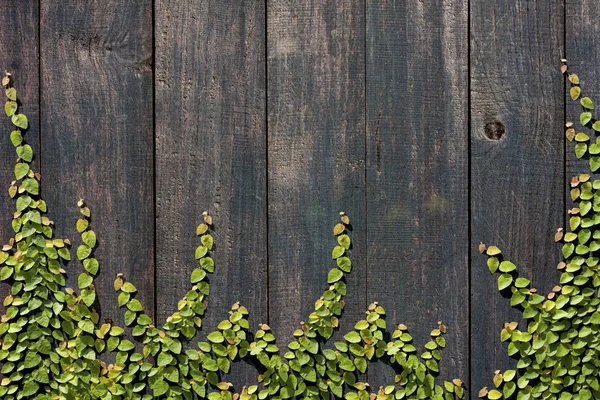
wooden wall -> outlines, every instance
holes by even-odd
[[[440,318],[448,327],[447,348],[443,353],[440,378],[461,378],[467,383],[469,399],[492,380],[494,370],[514,366],[499,338],[503,323],[519,317],[500,294],[477,249],[480,241],[499,245],[541,292],[550,289],[559,278],[555,270],[561,252],[552,235],[566,218],[566,178],[579,170],[564,142],[563,124],[574,109],[567,107],[559,60],[566,56],[585,82],[599,82],[600,11],[592,0],[205,0],[5,0],[0,15],[0,68],[11,71],[31,127],[26,137],[37,153],[36,166],[43,176],[43,193],[60,236],[73,236],[78,198],[86,198],[100,242],[96,255],[101,261],[100,300],[104,316],[120,319],[112,284],[115,273],[123,272],[139,287],[141,300],[154,306],[153,315],[160,324],[187,290],[189,272],[194,268],[195,229],[203,210],[210,210],[216,224],[216,265],[205,329],[213,329],[234,302],[240,301],[250,309],[252,328],[265,321],[273,328],[281,345],[287,343],[326,285],[333,239],[330,231],[341,209],[352,218],[354,270],[348,280],[348,294],[341,332],[349,329],[375,299],[388,310],[388,323],[406,323],[421,346]],[[5,191],[0,198],[0,237],[7,242],[13,205]],[[373,365],[368,376],[373,386],[389,382],[394,372],[382,365]],[[233,370],[237,389],[257,378],[253,368],[239,364]],[[0,180],[7,188],[12,176],[13,157],[1,157]],[[0,154],[12,154],[8,121],[4,121]],[[599,97],[600,86],[585,89]]]

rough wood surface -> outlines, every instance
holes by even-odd
[[[555,230],[563,224],[563,196],[565,184],[563,156],[563,85],[559,69],[563,39],[563,1],[519,1],[491,0],[471,3],[471,166],[472,263],[471,268],[471,323],[472,369],[471,396],[484,386],[493,386],[492,379],[496,369],[514,368],[516,362],[506,355],[506,345],[500,342],[500,333],[504,322],[518,320],[520,313],[510,308],[509,299],[497,293],[497,277],[492,277],[486,267],[486,260],[477,250],[478,241],[496,245],[504,250],[503,255],[515,263],[521,276],[529,277],[540,293],[546,294],[559,279],[555,268],[560,259],[560,246],[553,242]]]
[[[4,71],[12,72],[20,103],[19,108],[28,118],[29,128],[24,138],[33,148],[36,158],[32,164],[32,168],[39,171],[39,142],[40,138],[39,123],[39,11],[37,2],[26,2],[19,0],[4,1],[0,15],[0,72],[3,77]],[[16,158],[15,149],[9,139],[8,133],[14,128],[9,120],[3,112],[1,116],[2,141],[0,140],[0,196],[0,240],[2,244],[7,243],[14,233],[10,223],[15,207],[14,201],[8,196],[8,188],[11,181],[15,179],[14,174],[14,166]],[[0,283],[0,300],[10,293],[10,286]],[[4,104],[5,97],[3,92],[1,104]],[[0,301],[0,310],[4,309]]]
[[[350,330],[356,321],[364,317],[366,265],[365,185],[364,86],[364,1],[349,2],[340,0],[296,2],[273,0],[268,2],[267,21],[269,154],[268,158],[269,218],[269,318],[282,346],[291,340],[293,332],[314,308],[314,303],[328,286],[327,273],[335,264],[331,258],[331,250],[336,243],[332,233],[333,226],[339,222],[339,212],[344,210],[351,219],[353,248],[350,253],[354,267],[347,280],[348,291],[341,323],[341,333]]]
[[[45,198],[48,204],[50,219],[55,220],[57,237],[74,237],[73,254],[81,239],[76,236],[75,223],[79,213],[76,202],[83,197],[92,211],[91,227],[98,233],[98,244],[95,254],[100,263],[100,274],[96,284],[102,315],[122,323],[113,286],[116,273],[122,273],[138,287],[138,296],[150,316],[154,314],[153,126],[152,41],[152,16],[151,1],[97,0],[83,3],[78,1],[42,0],[41,5],[41,82],[42,178]],[[70,285],[76,284],[77,275],[84,269],[76,262],[71,262],[67,268]]]
[[[389,0],[369,3],[367,11],[367,113],[368,273],[368,301],[377,300],[388,312],[387,320],[390,332],[399,322],[407,325],[420,352],[440,319],[448,326],[447,348],[443,351],[439,378],[467,380],[469,367],[468,326],[469,299],[468,284],[468,69],[466,56],[468,45],[467,5],[461,1],[436,1],[432,4]],[[394,370],[378,364],[368,376],[374,388],[394,382]]]
[[[202,219],[202,212],[207,209],[213,217],[215,229],[215,273],[210,275],[211,291],[207,313],[203,321],[203,337],[216,328],[218,322],[228,317],[228,310],[238,300],[249,309],[251,331],[258,329],[258,323],[267,323],[267,252],[266,127],[265,16],[264,2],[254,1],[228,3],[220,1],[191,3],[176,1],[158,0],[156,4],[156,110],[157,276],[158,320],[162,321],[176,310],[177,303],[189,286],[190,273],[198,265],[193,252],[200,242],[194,231]],[[235,384],[236,391],[256,381],[256,370],[234,363],[233,373],[226,378]]]

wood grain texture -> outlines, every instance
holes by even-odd
[[[20,0],[11,0],[3,3],[0,15],[0,68],[3,77],[4,71],[12,72],[20,103],[19,108],[28,118],[29,128],[24,138],[32,147],[36,157],[31,165],[34,170],[39,171],[39,50],[39,11],[37,2],[24,2]],[[14,174],[14,166],[16,158],[15,149],[9,139],[9,134],[14,127],[7,116],[2,112],[2,140],[0,140],[0,172],[0,243],[7,243],[14,234],[11,224],[12,215],[15,209],[15,204],[8,194],[8,188],[11,181],[15,179]],[[10,286],[1,282],[0,287],[0,300],[10,293]],[[4,91],[2,90],[2,104],[4,104]],[[0,302],[0,311],[4,310]]]
[[[353,269],[346,282],[348,290],[339,334],[351,330],[355,322],[364,317],[366,267],[365,183],[364,66],[364,1],[300,1],[270,0],[268,4],[267,21],[269,155],[268,159],[269,189],[269,284],[270,324],[278,336],[280,345],[286,345],[292,338],[292,333],[314,308],[314,303],[328,286],[327,273],[335,264],[331,258],[331,250],[336,243],[332,232],[333,226],[339,222],[339,211],[346,211],[354,228],[350,233],[353,243],[350,255],[353,261]]]
[[[191,271],[198,265],[193,252],[200,242],[194,231],[202,219],[201,213],[207,209],[213,217],[215,228],[215,273],[210,276],[211,290],[202,337],[216,329],[218,322],[228,317],[227,311],[238,300],[249,309],[251,331],[258,329],[258,323],[267,323],[267,266],[266,129],[265,6],[263,1],[232,2],[212,1],[200,2],[160,0],[156,4],[156,106],[157,280],[158,316],[160,322],[176,310],[177,302],[187,291]],[[236,364],[226,380],[234,382],[236,391],[256,381],[256,370]]]
[[[468,68],[466,56],[468,44],[467,6],[465,2],[452,0],[430,2],[388,1],[369,2],[367,10],[367,129],[368,155],[367,159],[368,227],[368,301],[377,300],[388,312],[388,330],[392,331],[399,322],[407,325],[417,348],[422,351],[432,329],[442,320],[448,326],[447,347],[442,353],[439,378],[468,380],[469,357],[468,336],[469,331],[468,320]],[[394,373],[391,368],[378,365],[368,376],[373,387],[394,383]]]
[[[138,287],[137,298],[143,303],[149,315],[153,315],[154,289],[153,151],[152,16],[151,1],[101,0],[87,2],[43,0],[41,4],[41,42],[42,164],[44,193],[49,209],[49,217],[55,221],[57,237],[75,238],[72,254],[81,240],[76,234],[75,223],[79,213],[76,204],[79,198],[84,198],[92,213],[91,225],[98,236],[98,245],[95,254],[100,263],[100,274],[96,284],[102,315],[123,324],[113,284],[116,274],[121,273]],[[77,276],[84,269],[76,262],[71,262],[67,268],[70,285],[76,285]]]
[[[471,1],[471,110],[472,264],[471,268],[472,296],[471,330],[472,362],[472,396],[484,386],[491,386],[495,369],[515,368],[516,362],[506,355],[506,345],[500,342],[500,332],[505,321],[519,321],[520,312],[510,309],[509,300],[497,292],[497,277],[490,276],[485,259],[477,250],[478,243],[495,244],[504,250],[503,255],[515,263],[521,276],[529,277],[540,293],[546,294],[558,280],[556,266],[560,259],[560,248],[553,240],[555,230],[563,224],[564,207],[563,198],[565,184],[563,154],[564,149],[562,128],[564,107],[563,84],[559,69],[563,43],[563,1],[517,1]]]

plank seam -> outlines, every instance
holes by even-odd
[[[157,190],[157,173],[156,124],[156,52],[156,4],[155,0],[152,0],[151,5],[152,39],[152,111],[153,121],[152,125],[153,143],[153,158],[152,162],[153,170],[153,175],[152,179],[153,185],[152,191],[153,205],[153,230],[154,234],[153,241],[153,270],[154,272],[153,281],[154,293],[153,291],[154,315],[154,319],[157,320],[158,316],[158,276],[157,265],[158,263],[157,256],[157,200],[156,196]]]
[[[269,111],[268,107],[269,103],[269,89],[268,66],[268,0],[265,0],[264,5],[264,16],[265,20],[264,37],[264,51],[265,59],[264,63],[265,83],[265,164],[265,185],[266,197],[265,195],[266,206],[265,219],[266,241],[266,309],[267,325],[270,325],[270,253],[269,212]]]
[[[467,182],[468,202],[467,208],[468,222],[468,241],[468,249],[467,253],[469,270],[467,286],[468,288],[468,322],[467,326],[468,348],[468,386],[470,390],[474,392],[472,380],[472,339],[471,334],[472,312],[472,248],[473,244],[472,237],[472,146],[472,89],[471,56],[471,0],[467,1],[467,72],[468,76],[467,83],[467,106],[468,110],[467,115],[467,131],[468,138],[467,142],[468,154]]]
[[[363,44],[364,60],[363,58],[364,68],[364,74],[363,78],[364,82],[364,145],[364,204],[365,240],[365,267],[366,271],[369,271],[369,244],[368,242],[369,238],[368,229],[369,225],[368,220],[368,170],[367,166],[368,162],[368,121],[367,86],[367,27],[368,21],[367,6],[368,0],[364,0],[364,14],[363,33],[364,37]],[[368,273],[365,280],[365,301],[364,308],[369,303],[368,282]],[[366,376],[368,382],[369,375],[367,369]]]

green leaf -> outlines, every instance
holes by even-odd
[[[196,283],[202,281],[206,275],[206,272],[202,269],[198,268],[194,270],[191,275],[191,283]]]
[[[594,109],[594,105],[592,100],[589,97],[585,97],[580,100],[581,105],[585,108],[590,109]]]
[[[208,250],[212,249],[214,241],[213,242],[213,238],[210,234],[206,234],[202,236],[201,237],[201,242]]]
[[[89,223],[87,219],[78,219],[77,223],[76,224],[77,231],[80,233],[84,231],[88,227]]]
[[[577,143],[575,146],[575,154],[578,159],[579,159],[585,156],[587,152],[588,148],[587,144],[583,143]]]
[[[169,390],[169,384],[163,380],[157,380],[151,386],[151,387],[153,391],[153,395],[156,397],[161,396],[168,392]]]
[[[198,246],[195,251],[195,258],[198,259],[199,259],[203,257],[207,254],[208,250],[207,247],[203,246]]]
[[[18,130],[13,130],[10,135],[10,138],[11,142],[15,147],[20,145],[21,144],[23,139],[20,130],[16,129]]]
[[[581,90],[579,86],[573,86],[570,90],[570,95],[573,101],[580,97]]]
[[[214,270],[214,260],[210,257],[205,257],[201,259],[200,260],[200,265],[207,271],[212,273]]]
[[[26,382],[23,386],[22,390],[19,392],[20,396],[31,396],[38,392],[39,386],[36,382],[30,380]]]
[[[343,273],[340,269],[336,268],[334,268],[330,270],[328,274],[328,283],[330,283],[330,284],[338,281],[343,278]]]
[[[97,259],[93,258],[88,258],[84,260],[83,261],[83,265],[85,270],[89,273],[95,276],[98,272],[99,266]],[[60,251],[59,249],[59,253],[60,255]]]
[[[12,123],[16,126],[22,129],[27,129],[28,127],[28,122],[27,117],[23,114],[16,114],[12,115]]]
[[[337,264],[338,267],[343,271],[350,274],[352,265],[351,260],[347,257],[341,257],[336,260]]]
[[[127,308],[131,311],[135,312],[139,312],[143,311],[143,308],[139,300],[135,299],[131,299],[127,304]]]
[[[580,142],[585,142],[589,140],[589,136],[586,134],[582,132],[578,132],[575,137],[575,141]]]
[[[29,171],[29,164],[25,163],[17,163],[14,168],[15,178],[19,180],[25,177]]]
[[[590,158],[590,162],[589,160],[590,167],[592,172],[596,172],[600,167],[600,156],[593,156],[591,157]]]
[[[5,112],[7,116],[11,116],[14,115],[17,110],[17,103],[14,101],[7,101],[5,104]]]
[[[585,126],[586,124],[590,122],[592,118],[592,114],[589,112],[582,112],[580,115],[580,123]]]
[[[31,147],[27,144],[20,146],[16,148],[17,156],[27,162],[31,162],[33,157],[33,151]]]
[[[82,239],[85,244],[91,248],[93,248],[96,244],[96,234],[92,231],[88,230],[82,234]]]
[[[33,195],[38,195],[39,193],[39,183],[36,179],[30,178],[23,180],[23,182],[22,187],[29,193]]]
[[[335,246],[332,252],[332,258],[335,259],[336,259],[340,257],[344,254],[345,250],[344,247],[340,246]]]
[[[121,289],[119,289],[123,292],[130,293],[135,293],[137,290],[135,286],[131,283],[129,282],[125,282],[121,287]]]
[[[512,284],[513,278],[510,274],[504,273],[505,274],[501,274],[498,278],[498,290],[503,290],[507,288]]]
[[[83,273],[79,275],[78,280],[78,286],[81,290],[82,289],[89,287],[93,282],[93,277],[85,273]]]
[[[8,99],[15,101],[17,100],[17,93],[15,88],[14,87],[10,87],[6,89],[5,93]]]
[[[92,250],[91,248],[86,245],[80,245],[77,250],[77,255],[79,260],[82,260],[86,258],[91,254]]]
[[[349,250],[351,243],[350,237],[347,235],[346,234],[338,236],[338,244],[344,248]]]
[[[501,272],[510,272],[516,270],[516,265],[509,261],[502,261],[499,268]]]
[[[362,339],[359,334],[355,331],[352,331],[343,336],[345,340],[351,343],[360,343]]]
[[[91,307],[93,303],[94,303],[96,298],[96,294],[95,291],[91,290],[83,290],[81,294],[81,297],[84,303],[89,307]]]

